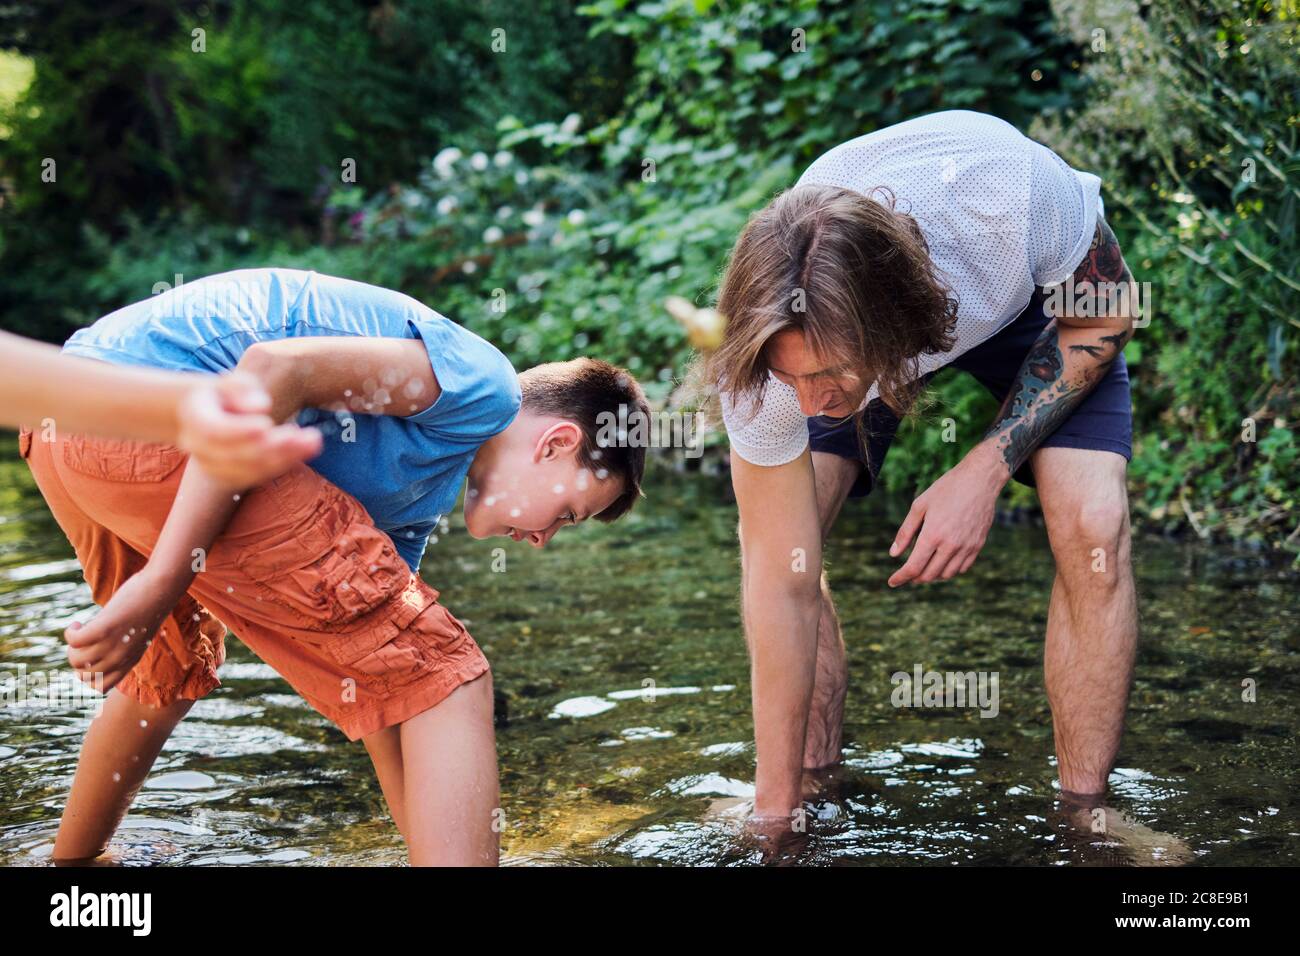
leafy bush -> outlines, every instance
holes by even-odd
[[[890,3],[801,2],[787,8],[758,3],[720,4],[682,0],[641,4],[604,0],[581,8],[592,19],[592,36],[614,35],[630,46],[633,69],[623,109],[601,122],[585,125],[580,117],[529,126],[507,116],[499,125],[499,148],[512,153],[511,165],[447,152],[412,184],[364,199],[358,191],[335,191],[332,207],[355,215],[355,240],[383,249],[384,274],[497,341],[524,365],[582,351],[599,353],[661,383],[652,392],[664,395],[690,355],[681,335],[661,307],[667,294],[683,294],[702,303],[711,296],[729,249],[749,214],[792,183],[804,163],[835,143],[919,112],[959,106],[989,110],[1023,124],[1040,109],[1065,101],[1071,80],[1062,65],[1069,48],[1053,37],[1044,9],[1030,2],[915,4],[900,12]],[[897,472],[900,481],[947,461],[903,454]]]
[[[1299,490],[1294,433],[1299,365],[1294,346],[1300,303],[1296,217],[1300,188],[1300,137],[1294,109],[1300,93],[1300,21],[1272,3],[1212,0],[1194,5],[1173,0],[1147,5],[1109,0],[1057,3],[1062,22],[1089,51],[1084,71],[1093,87],[1082,108],[1044,119],[1038,130],[1063,156],[1102,175],[1108,215],[1137,280],[1151,282],[1151,326],[1139,330],[1127,353],[1135,379],[1136,449],[1131,471],[1144,515],[1170,527],[1190,526],[1204,535],[1215,529],[1264,543],[1300,545],[1293,527]]]
[[[6,228],[0,309],[12,328],[17,315],[84,323],[172,278],[265,264],[306,267],[405,290],[499,343],[520,367],[586,352],[628,365],[666,402],[691,354],[661,303],[671,293],[710,303],[729,249],[746,220],[822,151],[848,138],[929,111],[960,106],[1000,114],[1103,179],[1107,213],[1138,279],[1152,282],[1155,315],[1126,351],[1136,386],[1135,512],[1159,524],[1293,544],[1296,494],[1295,391],[1297,133],[1296,19],[1265,2],[1154,0],[989,0],[798,0],[792,3],[595,0],[577,11],[556,0],[524,19],[504,4],[365,5],[398,21],[364,20],[346,0],[310,4],[303,41],[260,0],[215,4],[217,20],[242,15],[270,31],[263,45],[235,31],[212,39],[215,60],[171,62],[169,104],[188,187],[209,190],[201,200],[160,201],[158,212],[85,222],[73,206],[41,205],[56,221],[45,246]],[[995,404],[970,377],[948,372],[937,379],[929,409],[903,428],[883,476],[886,489],[912,493],[955,464],[992,418]],[[452,22],[458,41],[425,57],[384,46],[395,27],[397,47]],[[512,45],[539,55],[482,60],[482,31],[505,22]],[[333,156],[361,144],[360,182],[339,185]],[[76,62],[130,65],[134,57],[91,44]],[[29,101],[49,101],[61,73],[39,70]],[[312,109],[319,88],[353,100],[334,113]],[[57,105],[25,128],[69,128]],[[957,424],[959,442],[944,441],[944,418]],[[356,74],[338,68],[340,60],[369,62]],[[330,155],[328,178],[312,164]]]
[[[445,141],[491,128],[506,109],[530,122],[550,115],[571,99],[582,98],[596,114],[618,103],[620,70],[611,43],[585,41],[581,23],[568,0],[537,0],[526,7],[503,0],[439,0],[435,4],[324,0],[287,4],[261,0],[124,0],[107,16],[101,2],[63,0],[59,3],[9,3],[0,19],[0,47],[20,50],[34,66],[34,80],[0,120],[0,235],[0,323],[15,330],[57,339],[99,302],[84,300],[84,276],[97,267],[96,249],[83,241],[85,225],[117,240],[134,221],[164,230],[181,213],[220,232],[229,225],[307,241],[315,237],[321,204],[351,159],[357,184],[371,193],[407,176]],[[45,159],[57,161],[55,183],[41,180]],[[494,30],[504,31],[505,51],[493,50]]]

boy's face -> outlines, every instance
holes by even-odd
[[[601,512],[619,498],[622,481],[584,467],[579,454],[584,434],[574,422],[522,413],[505,431],[485,445],[470,470],[465,501],[465,522],[470,535],[477,538],[505,535],[541,548],[562,528]]]

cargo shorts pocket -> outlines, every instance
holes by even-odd
[[[347,626],[384,605],[411,578],[410,569],[399,556],[386,533],[373,526],[362,508],[352,499],[331,486],[310,508],[300,508],[289,514],[289,524],[235,551],[234,563],[256,586],[259,597],[286,610],[307,629],[326,630]]]
[[[456,671],[463,661],[481,654],[464,626],[442,606],[436,603],[437,593],[413,578],[398,602],[394,602],[392,614],[373,628],[330,642],[325,648],[328,656],[346,672],[364,679],[368,686],[386,692],[396,690],[436,671]]]
[[[137,483],[163,481],[187,460],[188,454],[174,445],[149,443],[76,434],[71,434],[64,437],[61,443],[63,464],[75,472],[105,481]]]

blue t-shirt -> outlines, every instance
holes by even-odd
[[[432,406],[407,418],[304,409],[297,422],[315,425],[324,433],[323,452],[308,465],[359,500],[413,570],[417,570],[428,539],[442,515],[452,510],[475,452],[484,441],[505,429],[518,412],[521,398],[517,375],[508,360],[491,344],[406,295],[383,288],[306,271],[270,268],[234,271],[200,279],[113,312],[72,335],[62,351],[117,364],[215,372],[233,369],[249,344],[260,341],[309,336],[363,336],[422,339],[442,393]],[[401,383],[390,389],[400,396]]]

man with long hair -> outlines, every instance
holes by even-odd
[[[1122,732],[1137,635],[1125,477],[1132,444],[1129,381],[1121,352],[1133,327],[1132,278],[1103,215],[1099,178],[1076,170],[999,118],[956,110],[925,116],[843,143],[816,160],[795,185],[753,216],[733,249],[717,305],[728,321],[721,346],[707,359],[708,378],[721,394],[740,516],[744,623],[751,652],[758,765],[754,817],[783,828],[801,802],[801,772],[838,763],[846,682],[845,654],[836,611],[821,568],[822,546],[846,498],[869,493],[898,424],[932,373],[949,364],[972,374],[1003,403],[983,439],[954,467],[916,498],[889,551],[894,558],[912,552],[888,582],[891,587],[947,580],[970,569],[985,541],[1000,491],[1011,477],[1038,488],[1056,567],[1048,617],[1045,669],[1063,796],[1092,807],[1104,792]]]

